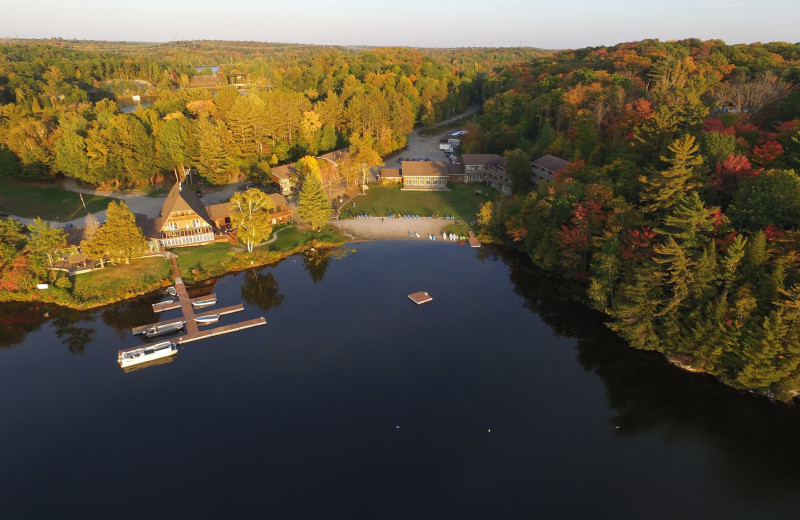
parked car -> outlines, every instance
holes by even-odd
[[[203,194],[202,191],[199,190],[195,192],[195,193],[198,198],[202,198]]]
[[[75,226],[71,223],[66,223],[60,227],[65,229],[68,228],[72,228]]]

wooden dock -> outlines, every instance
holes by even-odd
[[[179,337],[174,340],[176,344],[183,344],[208,338],[235,332],[249,328],[264,325],[266,325],[266,320],[262,317],[254,319],[201,331],[194,334],[188,334]]]
[[[169,340],[177,344],[182,344],[230,333],[266,324],[266,320],[262,317],[200,331],[196,318],[215,315],[225,315],[245,310],[243,305],[239,304],[217,309],[206,309],[200,312],[195,313],[191,302],[212,298],[216,299],[216,294],[207,295],[195,298],[189,298],[188,293],[180,275],[176,260],[173,256],[170,260],[175,282],[174,286],[177,294],[177,302],[173,302],[153,305],[153,311],[158,312],[180,309],[182,316],[132,328],[131,331],[134,335],[143,333],[149,329],[170,324],[181,323],[185,328],[185,334]]]
[[[481,245],[479,241],[474,235],[473,231],[469,229],[468,234],[468,240],[470,247],[476,248],[481,247]]]
[[[200,317],[217,314],[221,316],[245,310],[242,304],[235,305],[218,309],[213,309],[193,314],[191,318],[193,320]],[[133,335],[141,334],[148,330],[160,325],[168,325],[174,323],[181,323],[185,324],[187,320],[184,316],[176,318],[131,328],[131,331]]]
[[[152,305],[154,312],[164,312],[181,308],[181,304],[180,300],[171,302],[163,303],[157,303]],[[211,294],[190,299],[190,303],[211,298],[216,299],[216,294]]]

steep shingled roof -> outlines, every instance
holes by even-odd
[[[190,189],[182,190],[181,182],[177,182],[170,191],[161,209],[159,216],[156,220],[155,225],[155,230],[159,231],[163,228],[164,223],[172,212],[192,210],[195,214],[213,228],[213,222],[208,213],[205,206],[199,198]]]

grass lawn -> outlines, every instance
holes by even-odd
[[[328,226],[324,226],[319,232],[315,232],[308,230],[302,230],[297,227],[293,227],[279,233],[275,242],[265,247],[272,251],[279,252],[290,251],[307,243],[313,240],[329,243],[336,242],[344,242],[345,238],[336,230]]]
[[[0,211],[14,215],[30,218],[40,217],[46,220],[59,220],[63,222],[86,215],[78,193],[68,191],[57,185],[44,182],[26,182],[8,177],[0,177]],[[82,196],[90,213],[105,210],[112,199],[107,197],[88,195]]]
[[[228,254],[231,249],[231,243],[219,243],[203,246],[176,248],[171,250],[178,255],[177,262],[182,273],[187,273],[192,269],[199,267],[205,271],[213,270],[214,267],[227,261],[231,258]]]
[[[350,218],[368,211],[373,216],[386,216],[390,214],[415,214],[422,217],[433,216],[453,216],[469,219],[475,218],[481,204],[487,200],[494,200],[497,194],[496,190],[484,184],[473,183],[467,184],[457,183],[452,185],[452,191],[402,191],[396,186],[371,186],[366,195],[357,197],[351,202],[346,204],[340,215],[343,218]],[[483,195],[475,195],[476,190],[482,191]]]
[[[76,298],[84,300],[123,297],[128,294],[142,292],[153,289],[161,285],[161,281],[171,277],[171,270],[169,261],[161,257],[134,260],[128,265],[111,266],[88,273],[75,276],[73,293]]]

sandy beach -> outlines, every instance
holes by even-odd
[[[359,219],[335,220],[330,223],[355,239],[366,240],[428,240],[428,234],[438,235],[437,241],[442,239],[442,231],[449,225],[459,221],[448,220],[443,218],[433,218],[421,217],[417,219],[393,219],[374,217],[370,219]],[[408,232],[419,233],[420,237],[410,237]]]

